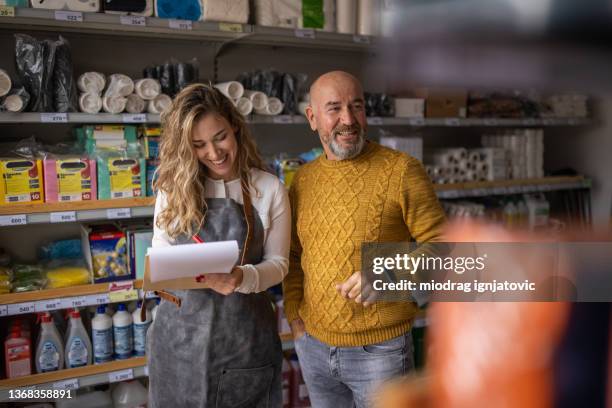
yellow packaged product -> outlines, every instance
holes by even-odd
[[[18,203],[44,203],[43,179],[42,160],[34,160],[18,158],[0,158],[0,205],[10,205]]]
[[[91,276],[89,270],[84,267],[67,266],[65,267],[60,267],[48,270],[46,274],[47,278],[47,289],[68,287],[89,284],[91,281]]]

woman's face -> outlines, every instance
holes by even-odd
[[[223,117],[215,113],[208,113],[201,118],[194,127],[192,139],[194,148],[199,161],[207,168],[209,177],[229,181],[237,178],[237,170],[235,164],[238,152],[238,146],[234,131],[227,120]]]

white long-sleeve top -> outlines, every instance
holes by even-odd
[[[287,192],[284,186],[276,176],[254,168],[251,172],[251,201],[261,220],[264,230],[264,248],[262,261],[254,265],[248,264],[240,266],[243,271],[243,281],[236,291],[243,293],[254,293],[263,291],[281,282],[288,272],[288,260],[291,232],[291,218],[289,201]],[[205,187],[205,198],[229,198],[243,205],[242,189],[239,178],[228,182],[206,178]],[[172,245],[176,242],[162,229],[157,226],[157,217],[167,205],[166,198],[162,191],[157,194],[154,215],[154,230],[152,242],[152,247],[160,247]]]

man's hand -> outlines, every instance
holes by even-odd
[[[305,326],[302,320],[303,319],[298,318],[290,322],[290,326],[292,334],[294,341],[300,338],[304,335],[305,335]]]
[[[204,282],[207,286],[207,288],[211,289],[222,295],[230,295],[240,286],[243,280],[243,273],[242,269],[238,267],[234,267],[230,273],[216,273],[201,275],[195,278],[197,282]]]
[[[365,307],[370,306],[376,299],[376,293],[369,282],[363,282],[361,271],[357,271],[346,280],[346,281],[341,284],[337,284],[336,288],[342,297],[353,300],[357,303],[361,303]]]

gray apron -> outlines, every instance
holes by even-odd
[[[282,406],[281,372],[282,354],[275,315],[270,300],[265,292],[252,294],[235,293],[225,296],[208,289],[173,291],[181,300],[181,307],[163,299],[158,308],[156,318],[147,335],[149,378],[149,408],[185,407],[228,408],[276,408]],[[199,235],[205,242],[237,240],[242,254],[247,232],[247,224],[243,206],[231,199],[213,198],[206,200],[208,206],[205,224]],[[244,257],[244,263],[255,264],[261,262],[263,255],[264,230],[257,211],[253,211],[253,234]],[[178,244],[194,243],[189,237],[178,240]]]

